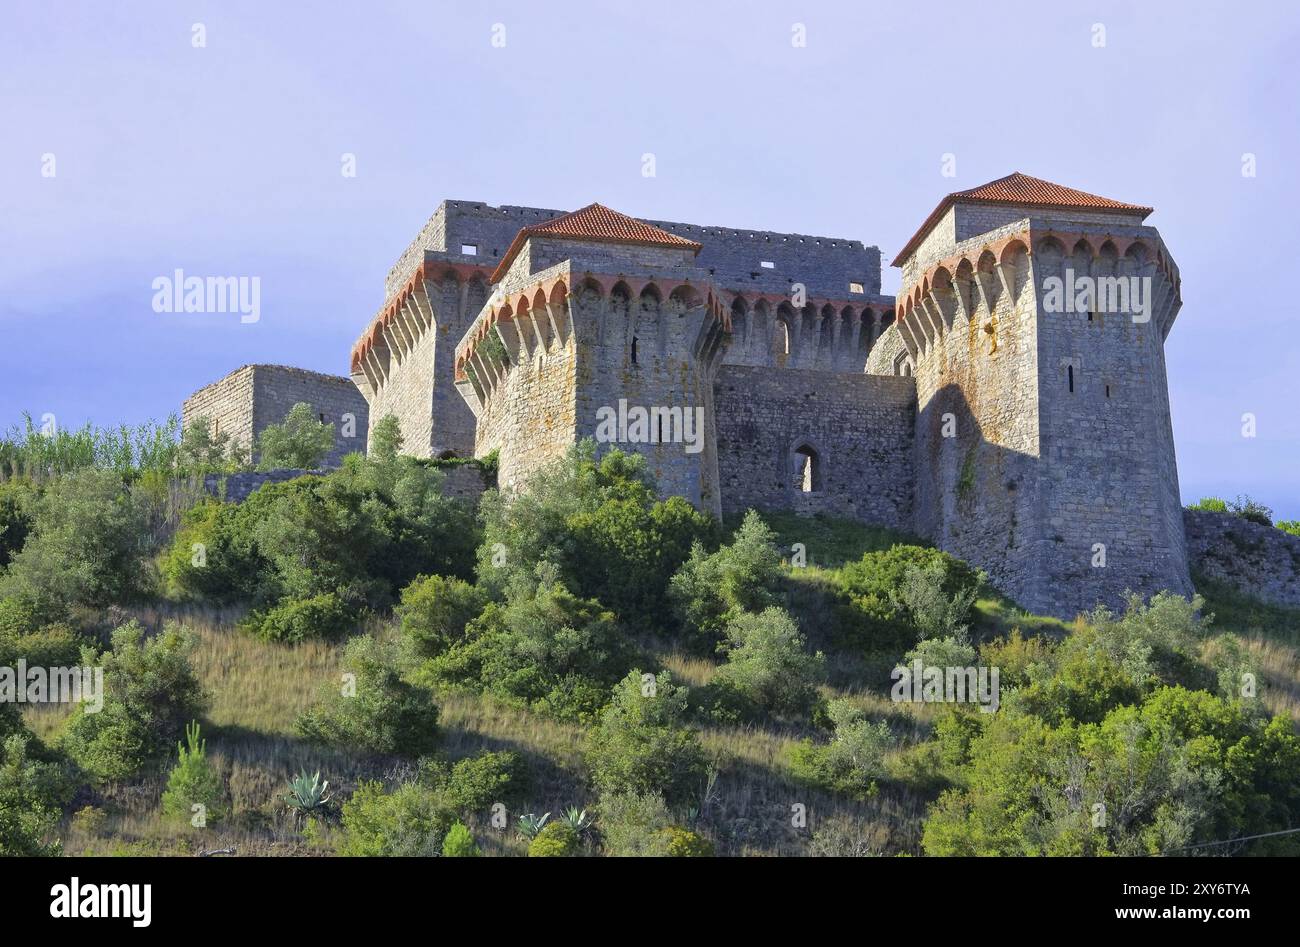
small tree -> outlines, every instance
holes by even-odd
[[[241,444],[232,441],[228,432],[213,433],[210,419],[204,415],[194,419],[182,432],[178,454],[179,464],[183,472],[196,474],[227,471],[245,466],[248,461],[248,452]]]
[[[429,690],[404,682],[397,669],[394,648],[368,635],[352,638],[347,647],[343,662],[348,673],[342,687],[330,683],[323,689],[321,701],[298,720],[297,728],[304,736],[324,743],[352,747],[368,753],[414,757],[433,752],[439,741],[438,721],[439,711]]]
[[[758,614],[742,614],[726,625],[728,660],[717,672],[713,684],[724,694],[733,694],[755,712],[794,716],[808,713],[818,700],[816,685],[824,673],[825,660],[821,652],[810,653],[793,617],[783,609],[771,607]]]
[[[688,629],[697,633],[710,645],[718,640],[728,622],[744,612],[756,612],[777,602],[773,592],[781,573],[781,555],[775,544],[775,535],[755,511],[749,510],[731,542],[710,555],[699,542],[694,545],[689,559],[671,579],[670,595],[679,616]]]
[[[370,433],[370,442],[367,456],[371,459],[382,463],[394,459],[399,455],[404,442],[398,418],[390,413],[378,421],[373,427]]]
[[[316,469],[335,446],[334,425],[318,420],[310,404],[299,402],[292,407],[281,424],[272,424],[263,429],[257,440],[260,470],[282,469]]]
[[[685,726],[687,689],[673,684],[670,672],[643,676],[639,670],[632,670],[614,689],[612,703],[602,712],[599,723],[589,736],[586,757],[596,786],[605,794],[633,793],[661,795],[670,805],[684,805],[697,797],[707,772],[708,761],[695,732]]]
[[[193,721],[186,728],[186,744],[177,743],[178,762],[171,772],[161,801],[162,813],[173,818],[188,820],[198,828],[219,820],[224,814],[220,807],[223,791],[221,778],[206,758],[206,741],[201,739],[199,723]]]
[[[458,821],[451,826],[443,840],[442,853],[443,857],[479,857],[481,853],[472,833],[464,824]]]

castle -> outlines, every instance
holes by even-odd
[[[396,414],[409,452],[430,457],[498,455],[500,489],[512,491],[581,438],[644,454],[663,494],[680,495],[717,516],[758,508],[827,513],[915,533],[988,572],[994,583],[1030,610],[1067,617],[1134,592],[1191,592],[1162,346],[1180,307],[1179,274],[1156,229],[1143,225],[1152,208],[1114,201],[1017,173],[943,198],[892,263],[904,274],[898,297],[882,295],[880,251],[859,241],[635,219],[595,203],[574,212],[445,200],[388,274],[384,303],[351,350],[351,380],[362,396],[347,414],[365,425]],[[225,408],[252,436],[259,397],[254,393]],[[320,382],[331,413],[346,409],[336,382]],[[208,402],[223,400],[225,379],[204,390]],[[215,409],[186,402],[186,419]]]

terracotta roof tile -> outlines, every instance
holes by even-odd
[[[919,244],[928,230],[940,219],[950,206],[956,203],[966,203],[1041,207],[1066,210],[1094,210],[1139,213],[1144,219],[1154,208],[1114,200],[1060,185],[1021,173],[1016,172],[1004,177],[977,187],[949,194],[940,203],[895,258],[892,265],[898,266]]]
[[[613,210],[598,203],[594,203],[580,209],[541,223],[520,229],[492,276],[492,281],[496,282],[504,275],[525,241],[533,235],[635,245],[673,247],[692,250],[697,253],[702,245]]]

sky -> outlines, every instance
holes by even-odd
[[[573,209],[597,201],[634,216],[856,239],[882,248],[885,293],[900,283],[889,262],[943,195],[1018,171],[1145,206],[1181,270],[1183,307],[1165,347],[1183,501],[1248,494],[1283,518],[1300,519],[1300,343],[1297,339],[1297,272],[1300,5],[1287,2],[960,3],[774,2],[512,3],[79,2],[6,0],[0,58],[0,428],[48,413],[63,427],[165,419],[191,391],[248,362],[275,362],[346,375],[350,346],[382,303],[384,276],[443,198]],[[261,318],[246,324],[234,313],[155,313],[153,280],[179,269],[190,275],[259,277]],[[654,177],[643,176],[643,155],[654,154]],[[1254,416],[1254,437],[1242,436],[1245,414]]]

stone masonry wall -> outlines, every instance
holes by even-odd
[[[310,403],[320,419],[335,426],[336,446],[323,463],[335,467],[346,453],[365,450],[365,434],[368,424],[367,403],[350,379],[286,366],[257,364],[243,366],[221,379],[200,389],[184,401],[182,408],[182,427],[188,427],[196,417],[204,416],[213,421],[214,433],[228,432],[233,440],[249,449],[265,426],[281,422],[295,403]]]
[[[1242,594],[1263,602],[1291,608],[1300,608],[1300,538],[1283,532],[1273,527],[1251,522],[1233,514],[1191,510],[1183,510],[1187,547],[1192,572],[1228,585]]]
[[[747,508],[790,509],[807,514],[820,512],[912,532],[913,438],[915,391],[914,379],[798,370],[782,370],[726,365],[718,373],[715,391],[720,476],[724,514],[743,512]],[[821,467],[813,492],[801,491],[798,446],[812,447]]]
[[[539,353],[527,363],[512,367],[493,393],[487,399],[479,416],[474,450],[476,457],[483,457],[495,450],[499,451],[498,485],[503,492],[516,491],[538,470],[560,458],[576,440],[575,389],[576,353],[571,335],[568,342]]]

